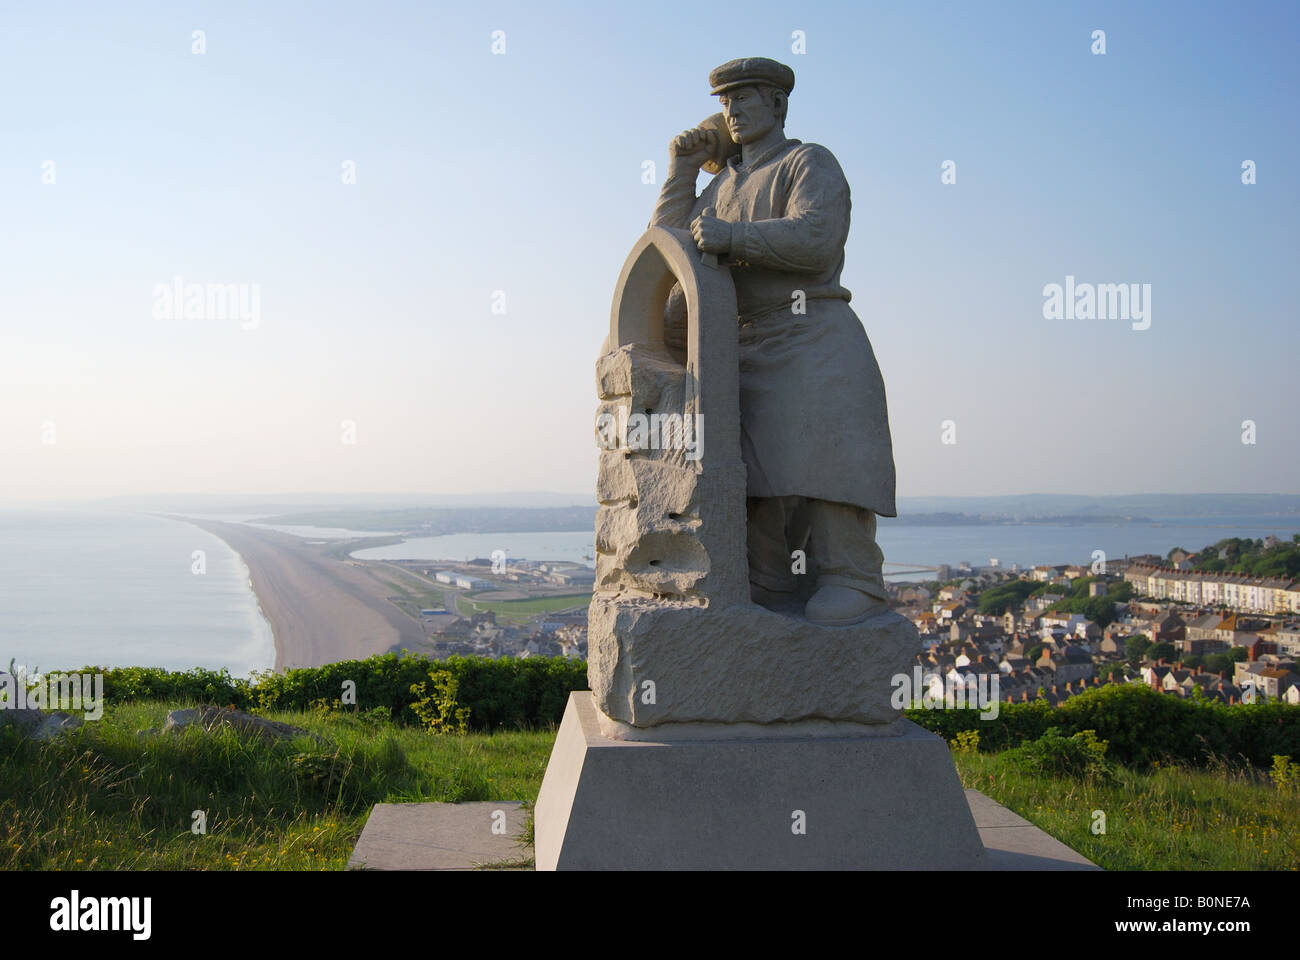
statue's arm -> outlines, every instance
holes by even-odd
[[[669,167],[668,175],[663,184],[649,226],[660,226],[682,229],[688,228],[696,200],[695,185],[698,177],[699,167],[684,163],[672,162]]]
[[[822,147],[803,151],[795,162],[784,217],[765,220],[733,222],[730,258],[782,271],[818,274],[833,268],[842,256],[849,225],[850,199],[848,183],[833,155]]]

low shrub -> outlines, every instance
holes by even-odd
[[[1044,700],[1003,704],[996,718],[982,719],[979,710],[907,710],[906,717],[952,742],[962,730],[980,730],[979,750],[991,753],[1038,740],[1053,726],[1066,737],[1090,729],[1109,744],[1109,759],[1142,769],[1158,761],[1174,760],[1200,766],[1217,761],[1246,762],[1261,768],[1269,767],[1274,755],[1300,756],[1300,707],[1282,702],[1230,705],[1202,697],[1186,699],[1154,691],[1140,684],[1111,684],[1082,692],[1053,708]]]
[[[1029,773],[1038,775],[1109,780],[1113,775],[1113,768],[1106,758],[1108,742],[1098,739],[1095,730],[1084,730],[1065,737],[1057,727],[1052,727],[1036,740],[1011,749],[1004,754],[1004,758]]]
[[[1274,755],[1271,773],[1271,779],[1278,791],[1286,793],[1293,793],[1300,792],[1300,765],[1283,755]]]
[[[459,678],[449,669],[435,668],[430,671],[429,683],[433,685],[432,692],[427,691],[425,682],[412,685],[411,693],[418,698],[410,706],[430,733],[467,733],[470,708],[460,705],[458,700],[459,690]]]

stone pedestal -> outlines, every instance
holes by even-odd
[[[625,740],[604,735],[590,692],[572,693],[546,772],[535,810],[535,848],[537,869],[981,869],[985,851],[945,742],[904,719],[890,724],[849,724],[823,736],[803,735],[796,724],[780,724],[751,739]]]
[[[894,676],[910,676],[920,644],[915,626],[893,611],[852,626],[829,627],[773,612],[750,602],[706,611],[685,603],[635,600],[596,594],[589,610],[589,682],[598,709],[614,720],[652,730],[660,724],[689,722],[765,724],[811,718],[867,724],[887,724],[899,718],[898,708],[891,702]]]

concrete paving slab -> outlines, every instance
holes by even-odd
[[[1032,826],[1031,823],[976,789],[966,789],[965,794],[978,828],[1017,827]]]
[[[532,857],[531,847],[522,847],[517,839],[522,835],[526,814],[520,802],[481,801],[456,804],[446,803],[377,804],[373,808],[348,864],[348,869],[397,870],[474,870],[492,864],[518,863]]]
[[[1100,870],[1097,866],[1065,844],[977,790],[967,788],[965,792],[982,841],[985,847],[986,861],[984,869],[1002,871],[1027,870]]]

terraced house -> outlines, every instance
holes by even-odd
[[[1136,594],[1160,600],[1176,601],[1205,606],[1223,606],[1242,612],[1275,614],[1300,613],[1300,581],[1277,578],[1265,578],[1236,573],[1181,571],[1173,568],[1131,563],[1123,576],[1133,587]]]

